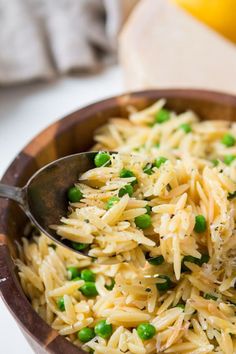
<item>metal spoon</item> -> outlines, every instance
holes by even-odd
[[[29,180],[26,185],[22,188],[6,185],[0,183],[0,198],[8,198],[17,202],[21,207],[32,223],[41,231],[56,243],[82,255],[89,257],[87,249],[79,251],[71,247],[71,243],[68,239],[63,239],[49,226],[60,224],[60,220],[62,216],[66,216],[68,211],[68,204],[67,191],[78,179],[81,174],[95,167],[94,162],[94,158],[98,151],[80,153],[67,156],[54,161],[46,165],[37,171]],[[146,274],[143,278],[155,278],[159,274],[150,275]],[[116,152],[112,152],[114,155]]]
[[[17,202],[34,225],[41,231],[55,242],[76,252],[83,255],[88,256],[86,249],[81,252],[72,248],[69,240],[63,239],[57,235],[56,231],[50,228],[50,225],[60,224],[60,220],[62,216],[66,216],[68,211],[68,207],[67,190],[78,181],[79,175],[95,167],[94,162],[94,158],[97,152],[85,152],[71,155],[58,159],[38,170],[29,180],[23,188],[0,184],[0,198],[8,198]]]

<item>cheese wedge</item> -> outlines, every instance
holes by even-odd
[[[235,42],[236,43],[236,0],[170,0],[185,9],[198,19],[202,21],[227,38]]]
[[[123,68],[126,85],[127,88],[132,90],[150,88],[167,87],[200,88],[224,91],[234,93],[236,93],[236,45],[235,45],[216,32],[197,20],[188,13],[170,1],[166,0],[142,0],[135,8],[124,27],[119,39],[119,54],[120,62]]]

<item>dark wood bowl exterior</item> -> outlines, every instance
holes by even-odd
[[[189,109],[193,110],[203,119],[219,119],[236,121],[236,97],[230,95],[200,90],[176,90],[155,90],[126,94],[99,102],[79,110],[58,121],[50,126],[37,136],[19,153],[2,178],[2,182],[10,185],[23,186],[36,170],[46,164],[60,157],[70,154],[87,150],[93,144],[93,133],[95,129],[107,122],[110,117],[118,116],[127,117],[127,106],[133,105],[140,109],[144,108],[158,99],[163,97],[167,99],[167,107],[179,112]],[[66,340],[43,321],[33,309],[21,288],[16,270],[12,259],[17,256],[17,244],[23,234],[23,229],[27,220],[20,208],[13,202],[0,199],[0,288],[2,297],[16,320],[26,338],[36,353],[75,354],[86,353]]]

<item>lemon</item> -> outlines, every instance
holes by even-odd
[[[198,19],[206,24],[230,40],[236,43],[236,0],[171,0],[186,10]]]

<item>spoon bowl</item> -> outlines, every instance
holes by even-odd
[[[79,176],[90,169],[95,167],[94,162],[94,158],[97,152],[84,152],[67,156],[54,161],[39,169],[29,180],[23,188],[16,187],[0,184],[0,197],[12,199],[18,203],[34,225],[41,231],[55,242],[73,251],[88,257],[87,250],[79,251],[71,247],[71,241],[62,238],[49,226],[59,224],[62,216],[66,216],[68,211],[68,200],[67,195],[68,189],[74,185],[78,180]]]

